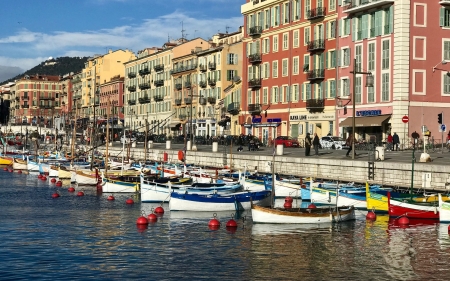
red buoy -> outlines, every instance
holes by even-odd
[[[84,192],[83,191],[79,191],[77,194],[77,196],[81,196],[79,197],[84,196]]]
[[[41,180],[46,181],[48,179],[44,176],[41,176]]]
[[[289,209],[292,208],[292,202],[286,201],[285,202],[283,206],[285,209]]]
[[[450,235],[450,224],[448,227],[448,232]]]
[[[18,170],[18,173],[21,174],[22,172],[22,170]]]
[[[366,216],[366,220],[374,220],[372,221],[376,220],[376,215],[373,211],[369,211]]]
[[[178,160],[180,161],[184,161],[184,153],[181,149],[179,152],[178,150]]]
[[[233,219],[231,219],[227,222],[226,227],[229,228],[236,228],[238,226],[236,221]]]
[[[41,179],[42,175],[40,174],[38,174],[38,178]]]
[[[68,190],[68,192],[74,192],[75,190],[75,188],[73,187],[69,187]]]
[[[143,216],[142,216],[138,218],[136,224],[139,225],[148,225],[148,223],[149,223],[147,218]]]
[[[148,229],[148,224],[142,225],[137,224],[137,226],[138,232],[142,233],[143,232],[147,229]]]
[[[285,203],[286,202],[292,203],[293,202],[293,198],[289,196],[288,195],[285,199]]]
[[[134,204],[134,203],[133,199],[130,198],[126,200],[126,204]]]
[[[8,171],[8,168],[6,167],[2,170],[7,171]]]
[[[52,198],[57,198],[61,196],[56,192],[57,193],[52,194]]]
[[[158,214],[164,214],[164,209],[160,206],[159,206],[155,208],[154,212]]]
[[[13,171],[13,169],[10,169],[9,172],[12,173]]]
[[[58,187],[62,186],[62,180],[61,182],[60,180],[56,182],[56,186],[58,186]]]
[[[148,221],[151,222],[156,222],[157,220],[157,216],[153,213],[152,213],[148,215]]]
[[[311,203],[312,204],[309,204],[308,208],[315,209],[313,208],[317,208],[315,204]]]
[[[219,220],[216,219],[216,214],[214,214],[213,217],[214,218],[210,220],[208,224],[209,229],[214,230],[218,230],[220,228],[220,224]]]
[[[116,198],[112,195],[108,196],[107,200],[110,201],[116,200],[114,199]]]
[[[400,217],[398,220],[398,223],[401,225],[409,225],[410,221],[409,220],[406,216],[402,216],[404,217]]]
[[[51,180],[52,183],[55,183],[56,181],[55,177],[54,179],[53,177]]]

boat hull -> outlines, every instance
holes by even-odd
[[[140,184],[136,182],[130,182],[118,181],[105,178],[103,178],[102,181],[102,191],[106,193],[132,193],[139,192],[139,188]]]
[[[16,170],[27,170],[27,161],[25,160],[15,158],[13,164],[13,169]]]
[[[439,218],[440,222],[450,223],[450,202],[443,201],[441,194],[439,194]]]
[[[335,207],[330,210],[329,208],[305,209],[294,209],[290,210],[282,209],[272,209],[253,205],[251,210],[252,214],[252,219],[254,223],[288,224],[310,224],[325,223],[346,221],[355,219],[355,208],[351,207],[340,207],[337,211]]]
[[[98,181],[98,177],[95,175],[87,174],[81,171],[74,171],[75,180],[78,185],[97,185]]]
[[[31,161],[28,161],[27,166],[27,170],[31,172],[39,172],[39,163]]]
[[[8,157],[0,157],[0,165],[8,165],[8,166],[13,164],[13,159]]]
[[[400,217],[404,216],[409,218],[422,219],[439,219],[439,210],[438,206],[433,206],[413,204],[405,202],[403,202],[390,198],[390,193],[388,193],[388,209],[390,217]]]
[[[337,203],[336,190],[329,190],[316,187],[311,187],[311,193],[310,197],[311,202],[326,205],[331,205],[340,207],[343,206],[353,206],[358,209],[363,209],[363,210],[367,209],[366,195],[364,192],[354,193],[347,193],[341,190],[339,192],[339,199]]]

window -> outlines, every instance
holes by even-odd
[[[306,100],[311,99],[311,84],[307,84],[305,85],[306,87]]]
[[[342,50],[343,56],[343,60],[342,65],[345,66],[349,66],[350,64],[350,49],[348,48],[346,48]]]
[[[235,76],[237,76],[237,71],[235,70],[227,70],[227,81],[232,81]]]
[[[330,51],[329,52],[329,58],[328,56],[329,64],[329,68],[335,68],[336,66],[336,51],[334,50]]]
[[[291,101],[290,100],[289,86],[283,86],[283,92],[280,97],[280,102],[286,101],[287,102]]]
[[[328,23],[329,29],[327,33],[328,33],[328,38],[336,38],[336,21],[331,21]],[[331,0],[333,3],[335,2]]]
[[[293,20],[299,20],[300,18],[300,0],[294,0],[292,4],[292,12]]]
[[[263,53],[269,53],[270,51],[270,38],[265,38],[263,41]]]
[[[342,79],[342,95],[345,96],[349,96],[350,94],[349,89],[350,91],[350,86],[349,79]]]
[[[444,94],[449,95],[450,95],[450,77],[447,73],[443,73],[444,77],[444,83],[443,88]]]
[[[322,92],[323,88],[322,83],[324,82],[319,82],[321,83],[316,84],[316,98],[321,99],[323,98],[323,96]]]
[[[330,80],[329,83],[329,97],[331,98],[335,98],[336,96],[336,81],[334,80]]]
[[[250,90],[248,90],[247,104],[252,104],[252,91]]]
[[[258,89],[255,93],[255,102],[256,104],[260,104],[260,90]]]
[[[311,8],[311,0],[305,0],[305,7],[304,18],[308,18],[308,14]]]
[[[273,78],[277,78],[278,76],[278,61],[273,61],[272,66],[272,76]]]
[[[374,87],[367,87],[368,98],[368,102],[371,103],[375,102]],[[376,77],[373,77],[374,81],[376,81],[375,78]]]
[[[288,40],[289,36],[288,38],[288,33],[284,33],[283,36],[283,50],[287,50],[288,48],[288,42],[289,44]]]
[[[279,36],[275,35],[273,37],[273,52],[277,52],[278,50],[278,37]]]
[[[382,76],[382,101],[389,101],[389,73],[383,73]]]
[[[308,27],[304,29],[304,45],[307,45],[310,40],[310,28]]]
[[[263,102],[264,104],[268,104],[268,88],[263,88]]]
[[[328,6],[330,11],[334,11],[336,9],[335,5],[336,1],[334,0],[329,0],[329,2]]]
[[[382,69],[389,69],[389,40],[385,40],[383,41],[382,42]]]
[[[343,27],[342,25],[343,31],[343,36],[351,35],[350,34],[350,23],[351,19],[343,19]]]
[[[270,26],[270,10],[265,10],[264,20],[264,24],[263,28],[266,29],[268,29]]]
[[[295,48],[299,47],[299,30],[294,30],[293,35],[294,39],[293,37],[293,47]]]
[[[261,78],[269,78],[270,76],[270,63],[266,62],[268,63],[264,63],[263,68],[263,72],[264,76]]]
[[[278,88],[277,86],[273,87],[272,88],[272,94],[273,102],[275,103],[279,102],[278,99],[279,99]]]
[[[356,71],[361,71],[362,69],[362,47],[363,46],[359,45],[355,47],[356,58],[356,66],[355,64]]]
[[[289,23],[289,13],[290,15],[289,7],[289,3],[285,3],[283,7],[284,7],[283,12],[284,21],[285,25],[287,23]]]
[[[446,27],[450,27],[450,9],[448,9],[443,7],[441,8],[440,9],[440,26]]]
[[[283,59],[282,62],[282,75],[283,77],[288,76],[288,59]]]
[[[447,61],[449,61],[450,59],[450,41],[444,41],[443,54],[443,59]]]
[[[305,55],[304,58],[303,72],[305,72],[309,71],[309,65],[310,57],[309,55]]]
[[[293,60],[293,74],[298,74],[299,72],[299,57],[294,57]]]
[[[278,5],[274,7],[272,7],[272,27],[275,27],[279,25],[280,21],[280,9]]]
[[[375,69],[375,43],[369,43],[368,46],[368,71],[374,71]]]
[[[296,85],[292,85],[292,101],[298,101],[299,97],[299,88],[298,84],[294,84]]]
[[[361,77],[356,77],[355,94],[355,102],[357,103],[361,103]]]
[[[238,56],[237,54],[233,54],[229,53],[231,54],[227,54],[227,64],[231,64],[234,65],[238,64]]]

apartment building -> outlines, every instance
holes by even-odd
[[[291,1],[273,0],[261,1],[255,0],[242,5],[241,9],[246,27],[244,40],[246,58],[243,63],[242,90],[242,112],[239,121],[243,128],[242,133],[255,135],[261,138],[264,142],[281,135],[302,138],[308,133],[317,133],[322,136],[333,133],[336,127],[335,116],[336,74],[336,44],[337,6],[335,0],[295,0]]]
[[[118,75],[113,77],[108,81],[104,83],[100,84],[99,99],[98,107],[99,105],[98,113],[99,119],[97,119],[97,124],[106,125],[108,114],[109,116],[109,122],[111,126],[115,126],[121,124],[123,124],[124,120],[123,108],[124,86],[124,77]]]
[[[15,84],[11,82],[1,85],[0,86],[0,124],[5,125],[7,125],[10,119],[10,114],[11,92],[10,87]]]

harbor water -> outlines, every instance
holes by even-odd
[[[213,231],[208,228],[208,222],[213,217],[213,213],[170,212],[167,205],[163,206],[167,212],[155,223],[149,225],[147,229],[137,229],[136,219],[144,213],[148,215],[156,205],[140,204],[138,195],[132,195],[135,203],[131,205],[124,203],[131,195],[116,195],[116,201],[107,201],[108,194],[97,194],[95,188],[84,187],[85,196],[80,197],[66,190],[71,184],[66,181],[60,189],[48,181],[39,180],[36,175],[29,175],[0,171],[0,280],[132,280],[345,280],[448,280],[450,275],[450,240],[448,232],[448,225],[430,221],[418,221],[405,228],[399,227],[395,221],[379,215],[375,222],[366,222],[364,213],[359,211],[357,220],[340,224],[310,225],[276,225],[252,224],[250,212],[245,212],[237,218],[238,228],[234,230],[225,229],[225,223],[232,217],[230,213],[218,213],[217,217],[222,223],[221,229]],[[58,189],[61,197],[52,200],[52,195]],[[75,186],[77,192],[83,188]]]

